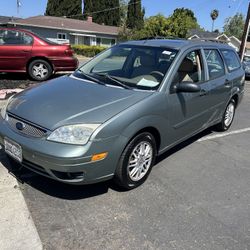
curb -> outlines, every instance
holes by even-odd
[[[0,163],[0,225],[0,250],[12,250],[16,249],[21,250],[42,250],[43,246],[32,218],[25,201],[17,180],[9,174],[6,168]],[[3,155],[0,151],[0,162],[4,159]]]
[[[16,249],[21,250],[42,250],[43,246],[30,213],[27,206],[17,180],[9,174],[7,169],[1,164],[1,161],[5,158],[1,150],[1,146],[0,146],[0,226],[0,250],[12,250]],[[0,100],[0,111],[7,102],[7,100]]]

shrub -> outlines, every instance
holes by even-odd
[[[76,54],[88,57],[92,57],[96,55],[106,49],[106,47],[98,46],[79,45],[73,45],[71,46],[74,51]]]

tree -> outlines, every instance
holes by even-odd
[[[157,14],[159,15],[148,17],[144,22],[144,26],[142,29],[138,30],[134,29],[134,30],[124,28],[124,27],[120,30],[119,35],[119,39],[120,41],[129,40],[136,40],[151,37],[165,37],[169,36],[168,30],[169,24],[169,22],[167,18],[161,14]]]
[[[143,28],[144,23],[144,19],[145,11],[142,7],[141,1],[135,0],[130,0],[128,4],[127,22],[127,27],[131,29],[135,29],[139,30]]]
[[[95,0],[94,4],[92,0],[85,0],[84,3],[84,16],[85,18],[90,15],[93,17],[93,21],[100,24],[110,25],[115,26],[119,26],[121,21],[120,12],[120,1],[118,0]]]
[[[197,20],[192,10],[184,8],[176,8],[173,13],[168,19],[169,24],[168,29],[168,34],[171,36],[181,38],[186,38],[188,34],[188,32],[192,29],[199,29],[200,27],[197,22]]]
[[[82,1],[80,0],[48,0],[46,11],[45,15],[54,16],[65,16],[77,19],[82,19]]]
[[[211,11],[210,16],[212,20],[212,33],[214,29],[214,21],[218,18],[219,14],[219,11],[215,9]]]
[[[50,16],[58,16],[58,9],[60,5],[60,0],[48,0],[46,10],[45,15]]]
[[[163,16],[162,14],[157,14],[159,15],[149,17],[149,18],[145,20],[144,29],[143,27],[143,32],[145,35],[145,37],[165,37],[170,35],[168,31],[169,29],[170,23],[169,19]]]
[[[225,34],[229,36],[234,36],[241,40],[243,33],[245,21],[245,18],[243,14],[242,13],[238,13],[232,17],[226,18],[225,23],[223,29]]]
[[[86,20],[88,16],[92,16],[92,14],[91,14],[93,11],[93,1],[91,0],[84,0],[84,9],[83,11],[84,17]]]
[[[128,0],[120,0],[120,10],[121,26],[125,26],[126,24],[127,19],[128,7]]]

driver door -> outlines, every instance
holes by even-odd
[[[210,101],[210,82],[206,80],[205,68],[204,65],[205,65],[202,54],[200,50],[193,50],[186,54],[177,68],[172,81],[167,102],[168,102],[167,106],[168,108],[166,112],[169,116],[168,119],[170,123],[171,130],[173,130],[169,134],[169,143],[171,144],[191,136],[193,134],[206,127],[209,122],[212,118],[212,113],[210,109],[211,106]],[[191,82],[200,86],[200,92],[180,92],[176,91],[176,86],[180,83],[186,84]]]

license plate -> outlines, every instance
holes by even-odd
[[[10,140],[5,138],[4,140],[5,152],[9,155],[15,159],[19,162],[22,162],[22,149],[20,145]]]

